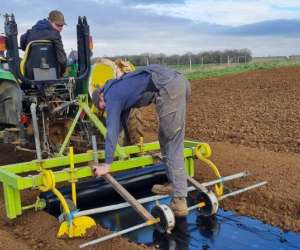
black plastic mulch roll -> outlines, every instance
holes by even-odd
[[[114,178],[130,192],[134,197],[139,198],[150,195],[149,194],[153,185],[159,183],[163,183],[167,181],[164,165],[160,164],[149,167],[141,168],[115,174]],[[76,186],[77,194],[77,203],[80,210],[115,204],[122,202],[125,200],[113,189],[111,185],[102,178],[98,178],[86,181],[78,182]],[[60,204],[57,198],[51,191],[40,194],[40,197],[46,201],[46,206],[45,211],[55,216],[60,215]],[[70,185],[60,188],[59,189],[66,199],[71,199],[71,183]]]

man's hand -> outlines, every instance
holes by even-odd
[[[94,176],[101,176],[106,174],[109,173],[110,168],[110,164],[102,163],[103,164],[94,165],[93,164],[92,169]]]

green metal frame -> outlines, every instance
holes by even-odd
[[[98,129],[101,134],[105,137],[106,133],[106,129],[102,122],[98,119],[98,118],[91,110],[88,104],[88,99],[87,95],[79,95],[78,97],[79,107],[78,111],[67,134],[63,143],[59,151],[58,155],[63,155],[67,145],[68,145],[69,141],[79,119],[82,112],[86,112],[85,113]],[[116,148],[116,153],[119,158],[123,159],[127,157],[126,155],[120,146],[121,145],[117,145]]]
[[[52,169],[56,183],[72,180],[72,175],[77,179],[93,176],[90,168],[89,163],[93,161],[93,154],[92,150],[84,153],[74,155],[75,170],[72,174],[69,169],[70,161],[69,156],[63,156],[62,154],[68,143],[71,135],[74,130],[77,121],[81,112],[84,111],[90,119],[97,127],[104,136],[107,131],[96,115],[94,115],[88,106],[87,97],[81,96],[79,99],[79,109],[68,134],[65,140],[58,156],[40,161],[34,160],[27,162],[12,164],[0,167],[0,180],[3,184],[6,212],[8,218],[13,219],[22,214],[22,211],[30,207],[34,207],[34,205],[27,205],[22,208],[21,197],[21,191],[28,189],[36,189],[43,186],[43,182],[41,170]],[[128,146],[122,147],[118,146],[115,153],[117,160],[112,163],[111,170],[112,173],[131,169],[135,168],[151,166],[155,163],[155,159],[151,156],[151,152],[159,151],[160,147],[158,142],[151,142],[138,145]],[[194,170],[195,148],[199,142],[189,141],[184,141],[184,153],[186,174],[194,177]],[[98,158],[100,161],[104,160],[104,150],[98,150]]]

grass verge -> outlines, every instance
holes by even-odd
[[[193,80],[204,79],[214,77],[219,77],[230,74],[236,74],[245,72],[249,71],[270,69],[282,67],[300,67],[300,61],[279,61],[281,62],[261,63],[233,64],[225,65],[227,64],[219,65],[198,65],[198,67],[192,67],[192,71],[187,68],[180,68],[179,71],[185,74],[185,75],[189,80]]]

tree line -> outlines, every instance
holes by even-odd
[[[144,66],[142,65],[155,64],[180,65],[195,64],[205,64],[244,63],[250,62],[252,59],[252,52],[248,49],[233,49],[235,50],[214,51],[210,51],[198,53],[186,53],[182,55],[178,55],[176,54],[168,56],[162,53],[156,54],[150,53],[146,53],[138,55],[125,55],[119,56],[109,57],[110,59],[115,60],[121,58],[129,61],[135,65]]]

